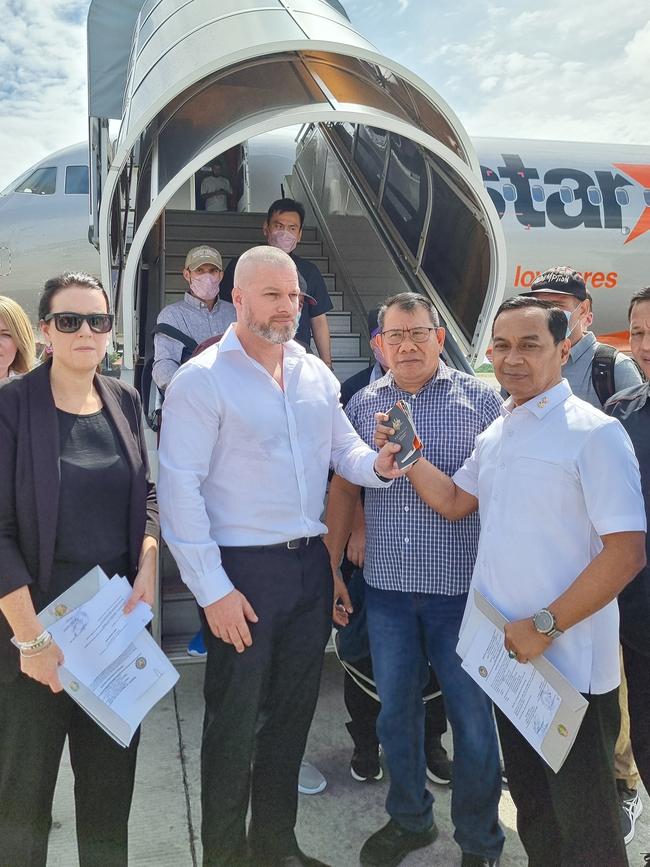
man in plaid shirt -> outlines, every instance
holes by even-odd
[[[364,568],[367,615],[373,667],[381,703],[377,729],[391,777],[386,806],[391,820],[367,840],[360,853],[364,867],[394,867],[412,850],[428,845],[438,836],[432,813],[433,797],[426,787],[423,690],[431,664],[441,686],[454,741],[454,777],[452,793],[452,817],[464,867],[482,867],[496,863],[505,839],[497,819],[501,787],[499,758],[491,705],[484,693],[462,669],[456,646],[478,545],[479,518],[473,514],[459,522],[448,522],[424,504],[404,477],[386,489],[365,491],[366,546]],[[501,400],[493,389],[471,376],[448,367],[440,358],[445,336],[430,300],[417,293],[402,293],[387,300],[379,314],[381,348],[390,371],[351,398],[345,410],[358,433],[368,444],[374,444],[375,412],[387,412],[400,398],[409,402],[426,458],[452,476],[473,450],[475,438],[499,415]],[[344,627],[352,610],[339,568],[359,488],[334,475],[330,490],[326,521],[329,531],[327,538],[335,581],[335,621]]]

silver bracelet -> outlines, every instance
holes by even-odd
[[[21,642],[16,639],[16,643],[19,649],[21,654],[27,656],[34,655],[47,648],[52,641],[52,634],[47,630],[45,630],[34,639],[25,642]]]

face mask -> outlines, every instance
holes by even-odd
[[[370,343],[371,348],[375,359],[385,371],[389,366],[384,356],[382,351],[377,343],[376,338],[373,338]]]
[[[193,274],[190,280],[190,287],[193,294],[200,299],[206,302],[213,300],[218,295],[221,278],[220,274],[207,273]]]
[[[564,339],[570,339],[573,332],[581,323],[581,317],[571,326],[571,321],[574,311],[566,311],[565,309],[564,313],[567,320],[567,332]]]
[[[297,237],[290,232],[280,229],[268,232],[268,244],[282,250],[289,255],[294,250],[298,242]]]

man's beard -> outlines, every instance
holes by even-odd
[[[299,316],[294,319],[291,323],[281,326],[257,322],[249,311],[245,309],[245,320],[247,328],[253,333],[262,338],[274,344],[283,344],[293,339],[297,331]]]

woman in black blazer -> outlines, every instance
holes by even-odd
[[[39,867],[46,863],[53,794],[64,743],[67,736],[75,782],[77,842],[81,867],[121,867],[127,865],[127,827],[133,789],[138,736],[127,750],[117,745],[63,692],[57,673],[63,654],[40,624],[36,613],[98,563],[110,577],[115,573],[127,575],[134,588],[126,608],[130,610],[140,599],[153,604],[159,524],[154,485],[150,483],[139,397],[132,387],[95,373],[105,354],[112,325],[107,295],[98,281],[84,274],[67,274],[46,283],[39,309],[40,324],[51,359],[33,371],[0,387],[0,867]],[[13,634],[20,645],[20,652],[9,642]]]

